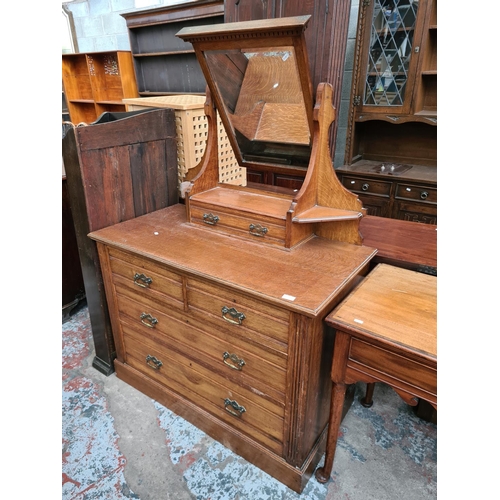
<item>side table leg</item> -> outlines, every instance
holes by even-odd
[[[370,408],[373,404],[373,395],[374,391],[375,383],[367,383],[366,392],[364,397],[360,399],[360,403],[365,407]]]
[[[332,389],[332,393],[329,424],[325,456],[325,462],[323,467],[317,469],[315,475],[316,479],[321,483],[326,483],[329,479],[331,474],[335,453],[339,429],[342,417],[342,412],[346,389],[346,386],[343,382],[338,384],[334,383]]]

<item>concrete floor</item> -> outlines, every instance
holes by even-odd
[[[437,498],[437,426],[421,419],[388,387],[382,384],[376,384],[373,407],[367,410],[357,402],[364,390],[364,384],[357,384],[354,403],[342,423],[331,480],[324,485],[311,478],[303,493],[299,495],[233,453],[164,407],[117,378],[115,374],[106,377],[92,367],[94,352],[88,311],[85,306],[62,325],[63,370],[62,387],[63,418],[62,441],[62,500],[127,499],[154,500],[307,500],[390,500],[423,500]]]

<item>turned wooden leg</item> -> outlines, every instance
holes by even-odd
[[[332,393],[329,424],[325,456],[325,462],[323,467],[317,469],[315,475],[316,479],[321,483],[326,483],[329,479],[331,474],[335,453],[339,430],[342,417],[342,412],[346,389],[346,385],[343,383],[335,384],[334,382],[332,389]]]
[[[373,395],[375,384],[376,383],[367,383],[366,392],[365,396],[364,397],[360,399],[360,403],[365,407],[370,408],[373,404]]]

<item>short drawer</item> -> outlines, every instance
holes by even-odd
[[[390,197],[391,187],[392,183],[372,179],[368,178],[362,178],[346,176],[342,176],[342,182],[343,186],[350,190],[355,192],[369,194],[386,197]]]
[[[257,396],[251,391],[236,385],[203,366],[183,356],[173,349],[147,337],[136,334],[133,329],[126,329],[125,334],[127,354],[126,363],[151,378],[223,421],[261,443],[261,444],[279,455],[282,451],[283,418],[267,410],[256,402]]]
[[[155,296],[166,297],[182,303],[183,297],[182,277],[175,273],[164,268],[157,264],[112,248],[109,251],[111,269],[113,274],[113,280],[116,286],[128,287],[139,295],[148,296]]]
[[[423,186],[414,185],[410,184],[398,183],[396,189],[396,198],[410,200],[415,201],[419,201],[436,204],[437,202],[437,189],[427,187]]]
[[[274,404],[282,405],[284,400],[287,360],[286,356],[266,348],[264,345],[252,344],[237,336],[232,336],[229,332],[217,331],[206,324],[189,317],[185,313],[167,308],[160,310],[156,303],[137,302],[130,297],[117,293],[117,299],[121,321],[146,335],[157,338],[168,345],[174,345],[178,351],[195,360],[210,366],[222,375],[230,378],[237,384],[255,387],[259,393],[268,398],[273,404],[269,407],[271,411]]]
[[[437,393],[437,371],[435,367],[431,367],[408,359],[386,349],[380,348],[364,342],[358,339],[352,338],[350,347],[349,362],[353,361],[367,367],[367,371],[374,370],[381,377],[382,381],[398,381],[420,389],[429,394],[435,396]]]
[[[187,299],[189,309],[201,311],[203,316],[228,329],[236,332],[240,329],[248,329],[264,336],[270,337],[286,345],[288,344],[289,319],[289,311],[246,296],[232,290],[226,289],[195,279],[187,279]]]
[[[199,206],[193,202],[191,206],[191,222],[199,224],[211,228],[215,231],[219,231],[244,237],[254,241],[267,243],[283,247],[285,242],[285,219],[281,220],[268,217],[258,217],[253,214],[249,213],[234,211],[229,212],[218,207],[216,208]]]

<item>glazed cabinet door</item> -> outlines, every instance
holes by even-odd
[[[427,17],[428,0],[366,0],[360,3],[360,8],[357,41],[358,49],[361,53],[354,95],[354,103],[357,115],[376,113],[380,114],[403,115],[411,113],[414,88],[419,61],[422,38]]]

